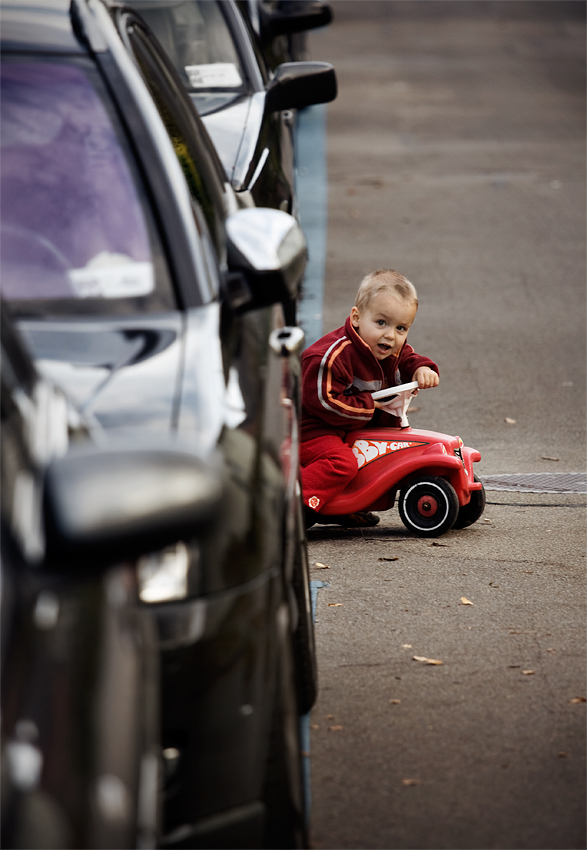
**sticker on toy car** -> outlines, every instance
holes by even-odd
[[[388,454],[415,447],[428,445],[428,442],[418,441],[382,441],[359,439],[352,445],[352,450],[357,459],[358,467],[360,468]]]

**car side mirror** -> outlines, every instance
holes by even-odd
[[[240,272],[244,275],[250,294],[250,299],[240,305],[240,312],[274,304],[294,300],[298,297],[307,260],[306,242],[302,230],[294,217],[282,211],[265,208],[247,208],[234,213],[227,218],[226,223],[229,268],[232,273]]]
[[[121,444],[104,447],[85,444],[52,461],[46,471],[44,495],[44,512],[46,543],[46,563],[51,569],[80,571],[100,568],[164,548],[180,540],[189,540],[211,523],[218,512],[223,492],[222,478],[218,468],[186,449]]]
[[[283,63],[276,68],[275,74],[267,89],[265,108],[270,112],[293,109],[301,109],[310,105],[329,102],[335,99],[337,95],[337,83],[335,69],[330,63],[313,61]]]
[[[331,24],[332,18],[332,11],[329,5],[318,0],[288,0],[283,8],[269,11],[260,2],[261,18],[261,32],[263,40],[270,41],[281,35],[289,35],[306,31]]]

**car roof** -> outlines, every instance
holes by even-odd
[[[4,0],[0,5],[2,51],[41,51],[45,53],[86,53],[85,49],[78,40],[74,32],[70,15],[70,0]]]

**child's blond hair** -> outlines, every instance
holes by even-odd
[[[388,292],[397,296],[409,303],[418,306],[418,298],[416,290],[412,283],[400,273],[391,269],[380,269],[365,275],[359,287],[355,301],[355,307],[360,311],[366,309],[373,297],[381,292]]]

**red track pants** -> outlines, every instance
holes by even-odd
[[[301,443],[300,450],[300,456],[303,498],[306,505],[318,512],[343,489],[354,478],[358,471],[357,460],[350,446],[339,437],[334,435],[324,435]]]

